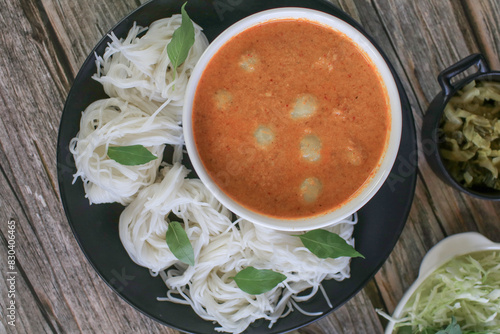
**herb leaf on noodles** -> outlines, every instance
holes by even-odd
[[[317,229],[298,236],[301,240],[304,246],[314,254],[320,258],[336,258],[345,256],[348,257],[360,257],[364,258],[364,256],[358,252],[341,237],[334,233],[321,229]]]
[[[123,165],[129,166],[133,166],[145,164],[158,158],[142,145],[133,145],[131,146],[112,146],[108,147],[107,155],[111,159]]]
[[[234,279],[239,288],[243,291],[249,294],[256,295],[264,293],[271,290],[284,280],[287,279],[285,275],[266,269],[257,269],[250,266],[238,272]]]
[[[195,264],[194,257],[194,253],[193,248],[190,242],[185,230],[179,222],[174,221],[170,222],[166,234],[166,241],[169,248],[173,255],[182,262],[192,266]]]
[[[194,43],[195,39],[195,33],[193,24],[190,18],[185,10],[186,2],[181,8],[182,19],[181,26],[174,32],[171,40],[167,46],[167,53],[171,63],[173,72],[173,78],[175,81],[175,78],[177,67],[181,65],[186,59],[188,55],[190,49]]]

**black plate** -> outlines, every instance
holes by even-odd
[[[80,179],[73,186],[72,181],[76,168],[68,147],[70,141],[78,132],[81,113],[91,102],[106,97],[100,84],[90,78],[95,71],[95,53],[102,55],[110,38],[104,37],[86,60],[76,78],[68,96],[63,112],[59,131],[57,165],[61,197],[67,217],[75,236],[87,258],[102,278],[124,299],[136,308],[159,322],[183,331],[197,333],[215,333],[213,323],[201,320],[189,306],[156,301],[156,297],[165,295],[167,289],[161,279],[151,277],[148,270],[133,263],[121,244],[118,233],[118,219],[123,207],[117,204],[108,205],[104,204],[89,206]],[[356,294],[374,275],[388,257],[401,233],[407,219],[412,201],[416,182],[417,150],[414,122],[406,95],[399,79],[392,68],[399,89],[403,111],[403,135],[396,163],[387,181],[372,200],[359,211],[359,222],[355,229],[356,247],[367,259],[353,259],[351,266],[351,278],[342,282],[332,280],[322,283],[335,309],[340,306]],[[364,32],[360,25],[339,9],[324,1],[310,1],[276,0],[272,1],[218,0],[213,1],[189,0],[187,9],[191,18],[203,28],[208,39],[212,40],[231,24],[253,13],[267,9],[285,6],[307,7],[327,12],[344,20]],[[179,12],[184,0],[158,0],[147,3],[122,20],[112,29],[118,37],[124,37],[134,22],[145,27],[156,20]],[[269,330],[267,321],[258,321],[249,327],[247,333],[278,333],[291,330],[305,325],[320,318],[306,316],[297,311],[280,320]],[[318,295],[300,306],[306,310],[331,312],[322,295]]]

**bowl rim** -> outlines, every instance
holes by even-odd
[[[465,232],[449,236],[443,239],[431,248],[425,255],[422,260],[417,278],[405,292],[392,313],[392,317],[386,327],[384,334],[393,334],[395,323],[394,319],[400,317],[403,310],[409,300],[414,293],[426,280],[432,273],[451,260],[456,257],[481,251],[496,250],[500,250],[500,243],[496,243],[487,238],[483,235],[477,232]]]
[[[402,127],[402,109],[399,92],[394,77],[386,60],[371,41],[357,28],[335,16],[316,10],[297,7],[282,7],[263,11],[249,16],[233,24],[219,35],[208,47],[200,58],[192,73],[186,89],[183,111],[183,129],[187,152],[198,176],[205,185],[220,202],[237,215],[251,222],[273,229],[287,231],[304,231],[323,227],[337,223],[360,209],[372,198],[384,183],[388,176],[396,159],[400,144]],[[375,66],[386,90],[391,112],[391,127],[384,154],[380,159],[376,170],[367,182],[345,203],[341,207],[325,213],[310,217],[295,219],[275,218],[252,211],[238,203],[223,192],[212,180],[206,171],[200,158],[194,142],[192,126],[192,106],[198,83],[204,71],[210,60],[226,42],[241,32],[270,20],[303,19],[324,25],[341,32],[353,41],[370,59]]]

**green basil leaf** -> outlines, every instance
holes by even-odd
[[[281,282],[286,279],[286,276],[280,273],[275,272],[271,270],[264,269],[260,270],[253,267],[248,267],[238,272],[234,279],[239,288],[243,291],[249,294],[256,295],[272,290],[275,287]]]
[[[396,333],[399,334],[413,334],[413,331],[411,326],[404,326],[399,328],[398,328]]]
[[[131,146],[112,146],[108,147],[107,154],[109,158],[114,160],[123,165],[131,166],[140,165],[147,163],[158,158],[142,145],[133,145]]]
[[[190,18],[185,10],[186,3],[181,7],[181,11],[182,19],[181,26],[174,31],[173,35],[171,40],[167,46],[167,54],[170,60],[172,67],[174,78],[175,79],[176,70],[186,59],[188,55],[190,49],[194,43],[195,37],[194,26]]]
[[[456,317],[452,316],[450,325],[449,325],[444,329],[438,330],[434,328],[426,328],[415,333],[419,334],[463,334],[459,324],[457,322]],[[398,328],[398,329],[396,333],[399,334],[413,334],[412,326],[405,326]],[[466,332],[469,334],[473,334],[475,332]]]
[[[301,240],[304,246],[314,254],[320,258],[336,258],[345,256],[350,257],[360,257],[364,258],[364,256],[359,253],[342,238],[337,234],[321,229],[313,230],[298,236]]]
[[[450,325],[443,330],[438,331],[436,334],[462,334],[462,332],[460,326],[457,322],[456,318],[453,315],[451,321]]]
[[[166,241],[168,246],[170,250],[174,255],[178,259],[182,262],[192,266],[195,264],[194,257],[194,251],[186,232],[182,226],[179,222],[174,221],[170,222],[166,234]]]
[[[436,329],[425,329],[422,331],[418,332],[418,334],[436,334]],[[411,334],[413,334],[413,332],[408,332]],[[410,327],[411,329],[411,326]]]

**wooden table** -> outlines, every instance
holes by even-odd
[[[86,260],[72,233],[61,204],[57,182],[56,145],[59,122],[65,99],[80,66],[99,39],[119,20],[143,2],[138,0],[1,0],[0,5],[0,98],[0,234],[2,279],[0,283],[1,323],[0,332],[37,333],[176,333],[136,311],[113,292],[98,276]],[[356,19],[385,50],[401,79],[408,95],[418,131],[429,103],[440,89],[435,77],[440,71],[468,55],[477,52],[484,53],[492,69],[500,69],[500,1],[493,0],[333,0],[335,4]],[[420,261],[427,250],[446,236],[466,231],[477,231],[494,241],[500,242],[500,204],[476,199],[455,191],[436,178],[420,151],[416,192],[410,216],[400,239],[388,260],[374,278],[357,296],[325,318],[295,332],[300,333],[382,333],[385,322],[374,312],[376,307],[391,312],[406,289],[416,277]],[[15,283],[16,327],[7,324],[8,289],[8,249],[11,221],[15,222],[16,279]]]

